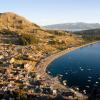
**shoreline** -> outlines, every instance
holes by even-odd
[[[50,63],[58,58],[73,51],[83,47],[82,47],[89,46],[89,45],[95,44],[97,43],[100,42],[100,41],[95,41],[95,42],[87,43],[77,47],[71,47],[71,48],[68,48],[60,52],[53,54],[41,60],[40,63],[35,66],[37,71],[39,71],[39,69],[42,67],[42,72],[46,72],[46,69]],[[39,68],[39,69],[38,68]],[[37,69],[38,69],[38,70]]]
[[[55,54],[53,54],[50,56],[46,58],[41,60],[39,64],[38,63],[36,67],[36,71],[41,77],[41,78],[45,79],[45,83],[50,84],[54,87],[55,87],[55,90],[57,88],[62,89],[66,89],[66,87],[62,84],[60,83],[57,77],[53,77],[49,75],[46,71],[46,69],[51,62],[64,55],[71,52],[80,48],[94,44],[99,43],[100,41],[94,41],[96,42],[87,43],[77,47],[72,47],[64,50]],[[88,96],[76,91],[71,88],[67,86],[67,88],[71,90],[71,91],[75,91],[73,92],[77,94],[75,95],[79,98],[82,98],[78,100],[87,100]]]

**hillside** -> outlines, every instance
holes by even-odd
[[[79,35],[85,40],[88,41],[100,40],[100,29],[90,29],[92,30],[87,30],[74,32],[74,34]]]
[[[16,30],[21,30],[21,29],[29,31],[27,30],[30,29],[32,30],[33,29],[37,29],[41,28],[37,25],[30,22],[26,19],[23,17],[11,12],[6,12],[8,13],[0,13],[0,29],[6,29],[13,30],[11,31],[18,29]]]
[[[56,52],[60,50],[62,50],[66,48],[71,46],[72,45],[78,45],[83,42],[84,42],[83,40],[79,38],[80,39],[75,39],[78,37],[74,35],[69,35],[71,34],[63,31],[60,31],[44,30],[42,28],[37,25],[33,23],[32,23],[23,17],[20,16],[16,14],[11,12],[6,12],[8,13],[0,13],[0,42],[11,44],[28,45],[34,45],[36,49],[41,51],[48,52]]]
[[[92,36],[92,34],[96,35],[100,35],[100,29],[92,29],[88,30],[78,31],[74,32],[75,33],[79,34],[77,33],[82,34],[89,34],[87,35],[91,34]]]
[[[54,30],[45,30],[40,27],[37,25],[25,19],[25,18],[13,13],[1,13],[0,16],[0,72],[2,77],[0,77],[0,82],[1,86],[4,91],[3,95],[5,95],[5,89],[9,90],[16,92],[16,90],[18,91],[15,96],[15,98],[18,96],[25,98],[26,98],[26,95],[34,94],[39,97],[45,96],[43,95],[46,94],[48,95],[46,96],[51,98],[51,94],[53,99],[57,97],[59,95],[53,95],[53,91],[54,90],[58,91],[56,92],[62,94],[64,91],[66,94],[71,89],[67,87],[67,88],[63,85],[61,83],[57,77],[56,78],[52,78],[48,76],[48,75],[44,70],[45,66],[46,67],[44,63],[45,63],[46,59],[48,60],[49,57],[54,54],[54,55],[66,49],[66,50],[70,51],[74,48],[86,43],[83,38],[79,37],[79,35],[70,33],[70,32]],[[79,93],[72,91],[70,91],[73,95],[76,95],[72,98],[78,98]],[[47,89],[48,91],[48,87],[52,93],[47,94],[47,93],[42,91],[43,89]],[[54,89],[52,90],[50,87]],[[47,62],[46,65],[48,65]],[[68,98],[68,96],[65,97]]]
[[[96,29],[100,28],[100,24],[98,23],[85,23],[82,22],[78,23],[71,23],[57,24],[44,26],[44,28],[49,29],[53,29],[56,30],[54,29],[59,30],[72,31],[79,31],[92,29]]]

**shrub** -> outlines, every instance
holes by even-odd
[[[20,38],[19,39],[20,44],[23,45],[35,44],[39,43],[39,39],[34,36],[35,35],[29,34],[21,34]]]

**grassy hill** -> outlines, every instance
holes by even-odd
[[[6,12],[8,13],[0,13],[0,39],[1,37],[0,42],[3,43],[19,45],[33,45],[34,47],[37,51],[48,52],[57,52],[57,51],[65,49],[69,47],[82,44],[84,41],[83,39],[79,38],[75,35],[68,32],[63,31],[51,30],[45,30],[43,29],[39,26],[29,21],[23,17],[20,16],[16,14],[11,12]]]
[[[6,13],[0,13],[0,29],[5,29],[14,30],[18,29],[16,30],[27,30],[27,31],[31,29],[31,30],[33,29],[37,29],[41,28],[37,25],[30,22],[26,19],[25,18],[18,15],[14,13],[8,12]]]

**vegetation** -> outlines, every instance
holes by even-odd
[[[37,44],[39,42],[39,39],[37,38],[33,34],[20,34],[16,32],[13,32],[14,31],[2,30],[0,33],[1,34],[4,35],[4,37],[6,37],[9,38],[8,42],[6,39],[5,42],[10,44],[15,44],[15,41],[16,41],[17,44],[19,44],[19,45],[30,45],[30,44]],[[11,39],[10,38],[15,38],[15,40]],[[17,41],[16,41],[17,40]]]
[[[100,40],[100,29],[95,29],[91,30],[87,30],[78,32],[73,32],[76,34],[82,37],[84,40],[90,42],[88,41],[93,41]]]
[[[0,30],[0,34],[5,35],[16,35],[16,33],[8,30],[2,30],[1,32]]]
[[[64,31],[52,30],[48,30],[48,32],[55,35],[62,36],[66,35],[66,32]]]
[[[76,38],[76,35],[71,35],[71,33],[63,31],[57,30],[45,30],[41,29],[38,25],[35,24],[30,22],[23,17],[20,16],[13,13],[1,13],[0,16],[0,43],[2,43],[3,41],[3,43],[19,45],[25,45],[23,46],[28,45],[26,46],[30,45],[34,46],[34,50],[37,52],[38,51],[47,53],[49,52],[51,54],[56,52],[60,50],[60,51],[69,47],[71,46],[69,45],[73,45],[80,44],[84,43],[83,39],[79,38]]]
[[[20,44],[23,45],[38,44],[39,43],[39,39],[34,36],[35,35],[29,34],[21,34],[21,37],[19,39]]]

